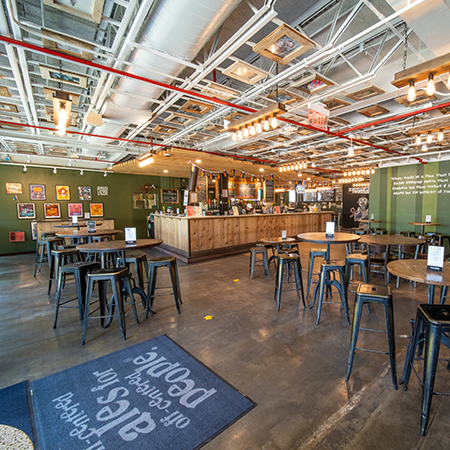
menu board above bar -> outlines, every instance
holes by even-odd
[[[229,197],[235,198],[250,199],[258,199],[258,186],[257,182],[251,182],[244,179],[238,178],[240,179],[231,179],[228,183]]]
[[[269,180],[265,182],[265,201],[268,202],[273,202],[275,201],[274,192],[274,181]]]
[[[200,202],[205,202],[207,201],[206,188],[206,177],[198,177],[197,180],[196,190],[197,196],[197,201]]]

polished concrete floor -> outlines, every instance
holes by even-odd
[[[0,258],[0,388],[25,380],[34,380],[146,340],[164,333],[257,403],[257,407],[206,445],[204,449],[262,449],[266,450],[285,449],[450,449],[450,397],[434,396],[430,423],[427,436],[420,436],[421,388],[413,376],[407,391],[393,389],[387,355],[357,352],[351,378],[345,381],[350,329],[337,304],[324,304],[320,326],[315,326],[316,310],[303,309],[294,292],[284,292],[279,313],[273,300],[274,284],[274,269],[269,280],[259,267],[253,280],[248,277],[249,253],[188,265],[178,263],[183,301],[181,315],[176,313],[173,297],[167,296],[155,299],[156,314],[145,320],[140,308],[141,324],[137,326],[129,312],[127,324],[127,341],[122,341],[116,321],[106,330],[94,323],[89,326],[86,345],[80,346],[81,330],[76,310],[62,310],[57,329],[53,329],[55,303],[54,296],[47,296],[47,267],[33,279],[33,254]],[[393,284],[398,371],[401,375],[410,329],[409,319],[414,318],[418,303],[426,302],[427,287],[402,281],[399,290]],[[386,350],[386,335],[361,331],[359,345]],[[364,322],[371,328],[384,327],[383,308],[374,306],[369,317],[364,309]],[[437,372],[437,390],[450,391],[449,374],[443,361]],[[302,265],[306,267],[309,244],[301,244]],[[333,256],[343,257],[341,246],[332,246]],[[161,255],[157,248],[147,251],[149,256]],[[353,310],[354,294],[350,292],[350,314]],[[161,275],[161,285],[169,283],[169,278]],[[65,294],[70,294],[73,285],[69,281]],[[448,350],[442,347],[441,355],[448,358]]]

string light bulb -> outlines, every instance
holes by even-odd
[[[237,139],[240,140],[243,138],[243,134],[241,129],[239,129],[237,133]]]
[[[244,128],[243,135],[244,138],[248,138],[249,136],[249,130],[246,126],[246,128]]]
[[[407,100],[410,102],[413,102],[416,98],[415,84],[414,80],[411,79],[409,82],[409,87],[407,96]]]
[[[430,73],[428,77],[428,81],[426,90],[426,94],[429,96],[433,96],[436,91],[436,89],[434,79],[434,74],[432,73]]]
[[[269,131],[270,129],[270,125],[268,120],[266,120],[268,119],[264,120],[263,124],[263,128],[265,131]]]
[[[278,124],[278,122],[276,116],[275,116],[273,117],[272,117],[270,121],[270,125],[273,129],[277,128]]]
[[[416,146],[417,145],[421,145],[421,138],[420,134],[417,134],[415,141]]]
[[[232,139],[233,141],[237,141],[238,137],[237,139],[237,135],[234,131],[234,133],[232,133]]]
[[[257,133],[258,133],[258,134],[262,132],[262,126],[261,121],[257,121],[259,122],[257,123],[255,128]]]
[[[427,134],[427,138],[426,141],[429,145],[432,141],[432,135],[430,130]]]
[[[249,131],[251,136],[257,135],[256,134],[256,130],[254,125],[252,124],[250,127]]]
[[[439,142],[442,142],[444,138],[443,129],[440,129],[438,135],[437,139],[438,139]]]

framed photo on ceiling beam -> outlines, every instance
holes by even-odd
[[[322,100],[322,102],[325,106],[325,108],[331,111],[337,109],[350,105],[352,103],[337,98],[333,98]]]
[[[253,51],[262,55],[271,60],[284,65],[311,49],[315,46],[315,43],[307,37],[293,28],[286,24],[282,24],[275,30],[263,39],[253,47]]]
[[[67,13],[81,18],[87,20],[95,22],[99,24],[101,20],[104,4],[105,0],[79,0],[75,1],[71,0],[44,0],[44,4],[60,10]]]
[[[319,74],[314,73],[298,80],[290,86],[298,89],[303,92],[307,95],[310,95],[334,85],[332,81]]]
[[[0,102],[0,111],[4,111],[9,112],[18,113],[18,109],[16,105]]]
[[[210,111],[214,106],[210,104],[195,100],[190,99],[186,102],[180,107],[181,110],[199,115],[203,115]]]
[[[212,82],[208,82],[206,86],[201,89],[201,92],[224,100],[229,100],[233,98],[239,96],[240,92],[236,90],[226,86],[221,85],[217,83]]]
[[[80,87],[85,88],[87,87],[87,77],[83,75],[78,74],[52,67],[43,65],[39,65],[40,70],[43,78],[57,82],[61,82]]]
[[[195,118],[186,114],[178,113],[173,113],[168,117],[164,120],[164,121],[171,124],[179,125],[183,125],[183,126],[188,124],[195,120]]]
[[[237,61],[222,71],[223,75],[228,76],[242,82],[247,84],[252,85],[261,80],[269,76],[269,74],[265,72],[250,64],[243,61]]]
[[[376,104],[369,107],[358,110],[356,112],[370,118],[375,117],[379,115],[385,114],[390,112],[389,110],[381,106],[381,105]]]
[[[171,134],[176,131],[178,131],[178,128],[170,126],[164,125],[158,125],[152,130],[155,132],[157,132],[167,134]]]
[[[92,61],[94,45],[72,37],[50,30],[41,27],[41,33],[47,37],[42,37],[43,47],[52,50],[68,55],[77,57],[88,61]],[[60,43],[62,40],[65,44]]]
[[[275,90],[266,97],[270,99],[281,103],[288,104],[296,103],[304,100],[304,99],[300,94],[296,94],[289,91],[285,89],[277,89],[279,90]]]
[[[347,98],[357,101],[359,101],[367,99],[371,97],[385,93],[385,91],[373,85],[371,85],[362,88],[353,92],[344,94]]]

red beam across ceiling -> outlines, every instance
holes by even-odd
[[[252,108],[247,107],[222,100],[215,97],[210,97],[203,94],[160,82],[131,73],[123,71],[110,67],[105,66],[94,62],[85,60],[77,57],[61,53],[57,51],[40,47],[5,36],[0,34],[0,41],[15,46],[25,48],[31,51],[47,54],[58,58],[68,60],[86,66],[95,68],[99,70],[134,79],[158,86],[165,89],[178,92],[207,101],[251,113],[258,111]],[[348,138],[337,133],[287,119],[279,118],[281,121],[329,135],[346,139]],[[360,141],[360,143],[391,153],[395,153],[404,156],[410,156],[382,147],[376,146],[368,142]],[[420,158],[412,157],[422,162]]]

